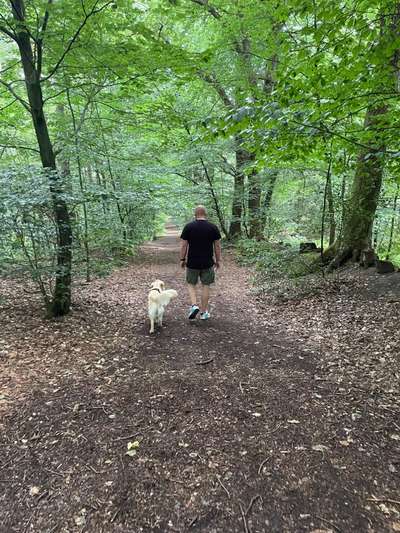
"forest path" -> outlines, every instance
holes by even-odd
[[[319,354],[302,348],[301,341],[287,328],[275,324],[279,309],[259,310],[248,282],[249,272],[226,256],[212,299],[212,318],[206,322],[186,320],[187,300],[183,271],[179,268],[177,231],[169,227],[166,236],[144,246],[133,264],[104,279],[80,286],[72,315],[59,322],[46,322],[24,301],[9,306],[2,347],[13,345],[4,364],[12,373],[2,381],[7,392],[1,427],[0,523],[6,532],[140,532],[196,531],[215,532],[375,532],[398,531],[386,514],[396,513],[397,505],[384,499],[385,494],[394,494],[395,485],[387,483],[385,474],[387,445],[368,420],[353,433],[351,413],[346,406],[354,400],[354,393],[344,392],[318,368]],[[146,315],[146,302],[149,285],[158,277],[180,294],[166,310],[165,328],[150,337]],[[138,442],[135,456],[126,455],[128,442]],[[357,414],[366,409],[365,397],[356,398]],[[383,498],[382,502],[370,502],[374,496]]]

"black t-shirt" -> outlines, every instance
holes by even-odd
[[[220,239],[221,235],[217,226],[206,220],[194,220],[186,225],[183,230],[180,238],[189,242],[189,248],[187,262],[187,267],[194,269],[206,269],[212,267],[214,263],[213,256],[213,242]]]

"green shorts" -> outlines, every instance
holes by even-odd
[[[186,280],[188,284],[193,285],[197,285],[199,278],[203,285],[211,285],[215,280],[215,275],[214,266],[206,269],[196,269],[186,268]]]

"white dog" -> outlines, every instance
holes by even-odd
[[[155,322],[156,320],[161,327],[165,308],[170,302],[173,298],[177,297],[177,291],[170,289],[164,290],[165,285],[163,281],[157,280],[152,283],[151,288],[149,292],[148,299],[148,313],[150,321],[150,333],[154,333],[154,328]]]

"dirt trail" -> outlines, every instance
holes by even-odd
[[[187,300],[183,274],[178,264],[178,243],[176,231],[170,227],[165,237],[144,246],[134,263],[108,277],[80,287],[72,315],[57,323],[41,319],[39,304],[8,298],[1,305],[2,348],[2,417],[0,443],[0,532],[166,532],[170,531],[239,532],[379,532],[400,531],[396,468],[398,414],[381,419],[354,417],[354,404],[361,413],[369,401],[365,392],[341,388],[325,376],[319,365],[320,353],[306,350],[285,326],[274,327],[273,316],[269,316],[269,326],[263,325],[265,311],[258,309],[248,282],[249,273],[227,258],[214,291],[210,322],[186,321]],[[165,328],[150,337],[146,317],[147,289],[155,278],[163,279],[168,287],[178,289],[179,297],[166,311]],[[128,443],[137,441],[134,456],[126,455]],[[395,472],[387,473],[388,457]]]

